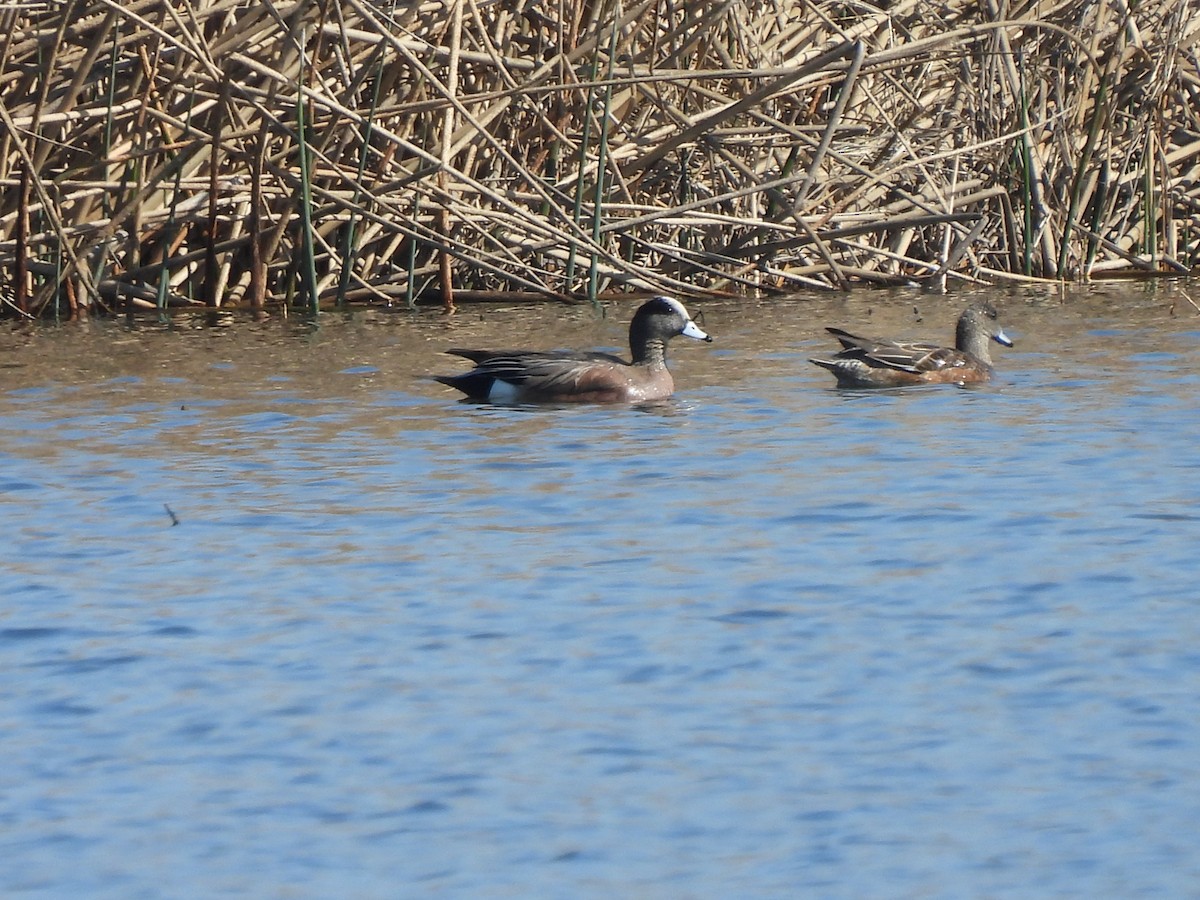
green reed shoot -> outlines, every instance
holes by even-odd
[[[302,87],[298,86],[296,108],[297,134],[297,147],[300,171],[299,176],[300,195],[299,199],[301,247],[298,263],[301,288],[307,300],[308,311],[315,316],[319,311],[319,303],[312,215],[313,210],[311,162],[305,115],[306,101]]]

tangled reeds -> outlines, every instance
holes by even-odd
[[[1075,279],[1121,273],[1183,272],[1200,262],[1200,5],[1196,0],[898,3],[883,5],[773,0],[18,0],[0,6],[0,267],[8,277],[7,309],[26,315],[178,305],[325,305],[518,292],[577,299],[620,288],[694,295],[958,280]]]

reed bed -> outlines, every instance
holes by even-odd
[[[617,290],[695,295],[787,293],[809,288],[1036,279],[1060,280],[1186,272],[1200,261],[1200,1],[898,2],[884,5],[793,0],[259,0],[19,0],[0,6],[0,265],[7,273],[6,310],[26,316],[178,306],[319,307],[524,294],[579,301]]]

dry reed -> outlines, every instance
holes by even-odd
[[[24,315],[149,307],[396,302],[522,293],[576,300],[616,289],[698,295],[920,282],[939,288],[949,280],[1073,279],[1186,271],[1200,262],[1200,8],[1198,0],[899,3],[883,6],[795,0],[309,0],[302,2],[231,0],[19,0],[0,6],[0,263],[10,287],[5,307]]]

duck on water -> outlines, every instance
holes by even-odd
[[[957,320],[955,347],[951,348],[920,341],[903,341],[859,337],[837,328],[825,329],[839,340],[843,349],[829,358],[813,358],[811,362],[832,372],[836,378],[838,387],[851,388],[895,387],[908,385],[945,383],[964,384],[986,382],[992,378],[993,368],[989,348],[991,340],[1009,348],[1013,344],[1000,326],[998,312],[991,303],[984,301],[968,307]]]
[[[436,376],[436,380],[459,390],[470,399],[506,403],[571,402],[645,402],[670,398],[675,386],[666,364],[666,345],[673,337],[682,336],[709,342],[713,339],[698,327],[680,301],[662,296],[647,301],[636,311],[629,328],[631,362],[607,353],[564,351],[452,349],[445,352],[471,360],[475,367],[460,375]]]

